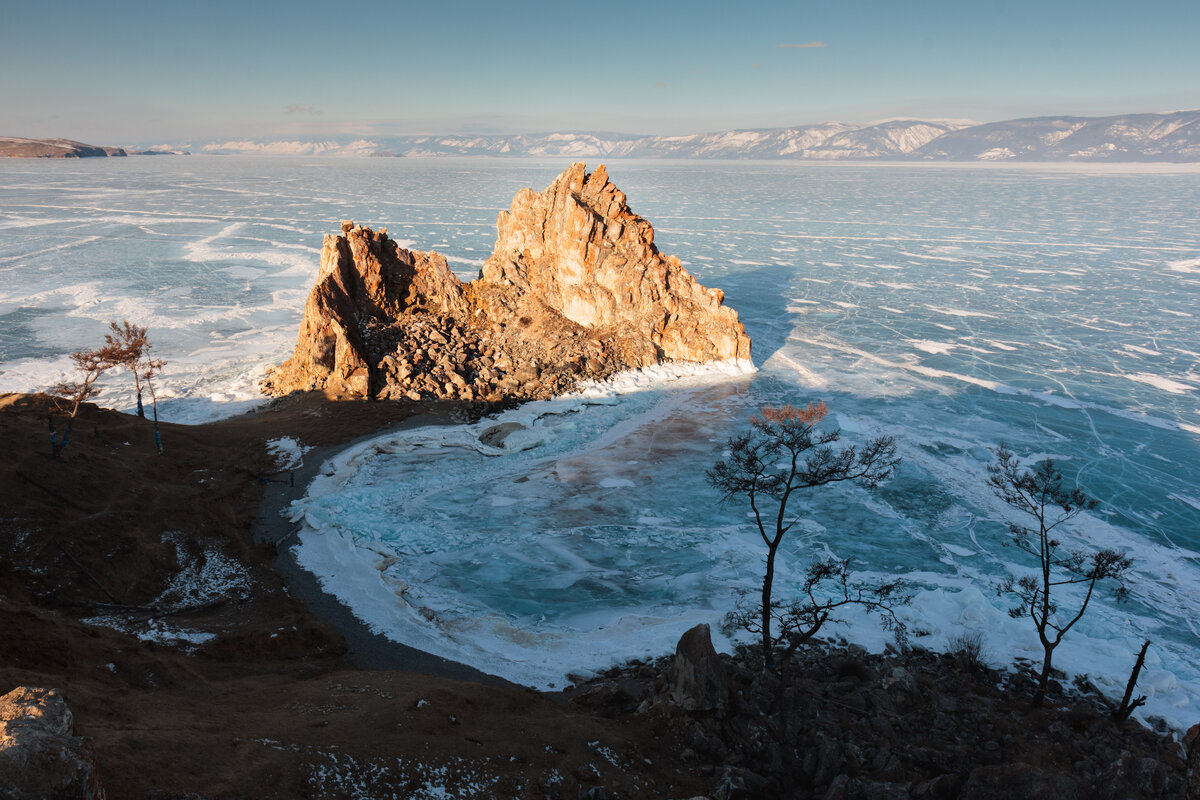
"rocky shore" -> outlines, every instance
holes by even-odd
[[[278,562],[290,531],[277,516],[291,488],[291,467],[282,470],[268,443],[287,436],[319,452],[432,415],[448,419],[464,412],[462,403],[336,402],[316,393],[294,395],[250,414],[203,426],[162,425],[164,455],[157,455],[151,422],[89,405],[83,409],[72,443],[59,460],[50,458],[45,426],[51,400],[41,395],[0,395],[0,638],[0,697],[18,688],[55,690],[74,717],[70,737],[80,737],[107,798],[266,798],[576,796],[599,782],[628,797],[693,796],[703,787],[651,731],[567,708],[561,698],[472,675],[460,666],[377,639],[349,625],[343,635],[336,600],[288,582]],[[629,759],[623,770],[599,753],[606,748]],[[83,796],[44,793],[12,797]],[[14,759],[18,771],[31,762]]]
[[[274,515],[294,488],[267,445],[283,436],[317,448],[305,457],[428,414],[459,417],[469,403],[337,402],[314,393],[294,395],[248,415],[203,426],[163,425],[164,455],[157,455],[149,422],[89,406],[62,461],[49,458],[45,433],[47,397],[18,395],[0,397],[0,425],[5,457],[0,468],[0,637],[0,694],[55,689],[74,717],[62,746],[94,764],[91,775],[109,798],[573,798],[1103,798],[1200,797],[1200,772],[1171,733],[1108,720],[1106,702],[1086,688],[1056,686],[1046,709],[1032,709],[1022,671],[999,672],[959,657],[914,650],[873,655],[845,643],[825,642],[800,653],[784,684],[757,664],[753,652],[717,655],[685,639],[678,656],[618,668],[556,694],[544,694],[455,671],[459,665],[394,649],[345,623],[334,600],[301,585],[279,563],[291,530]]]
[[[821,641],[799,652],[780,672],[765,671],[755,648],[719,655],[712,649],[706,625],[684,634],[673,657],[616,669],[578,689],[571,703],[614,718],[644,717],[685,741],[681,757],[709,779],[708,798],[824,798],[828,800],[1104,800],[1122,798],[1195,798],[1200,788],[1200,724],[1188,731],[1183,748],[1164,728],[1152,731],[1136,721],[1114,722],[1110,715],[1115,703],[1084,682],[1068,687],[1056,681],[1048,708],[1030,707],[1035,679],[1028,663],[1004,671],[986,666],[970,648],[940,655],[917,647],[872,654],[844,641]]]

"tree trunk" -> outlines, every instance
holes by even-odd
[[[780,667],[778,689],[776,702],[778,710],[779,728],[778,741],[782,766],[781,774],[782,798],[793,798],[793,775],[796,758],[795,749],[792,744],[792,738],[790,724],[793,717],[792,702],[795,696],[787,691],[788,669],[791,653],[787,652]]]
[[[765,668],[774,669],[774,658],[771,633],[770,632],[772,591],[774,570],[774,564],[778,543],[768,546],[767,566],[762,589],[762,623],[761,621],[763,654]]]
[[[73,429],[73,418],[67,420],[68,422],[62,440],[53,448],[53,457],[58,458],[62,451],[68,446],[71,433]]]
[[[1032,703],[1033,707],[1039,707],[1043,704],[1047,689],[1049,678],[1050,680],[1051,670],[1053,647],[1048,645],[1045,648],[1045,654],[1044,661],[1037,688]]]
[[[1113,711],[1112,718],[1119,724],[1125,721],[1137,707],[1144,705],[1146,697],[1142,696],[1134,700],[1133,695],[1140,673],[1143,667],[1150,640],[1146,640],[1141,648],[1132,671],[1119,707]]]
[[[163,447],[159,427],[159,422],[157,412],[157,397],[152,384],[147,379],[147,386],[151,394],[153,413],[155,441],[159,455],[163,455]]]

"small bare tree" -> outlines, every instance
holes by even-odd
[[[775,624],[775,634],[769,633],[772,651],[780,645],[784,648],[779,660],[786,664],[796,651],[814,637],[827,622],[836,622],[839,610],[853,605],[881,615],[884,630],[893,631],[900,641],[906,641],[907,627],[896,615],[896,607],[910,603],[911,597],[902,578],[877,584],[851,581],[851,559],[830,558],[810,564],[800,585],[797,597],[787,602],[771,601],[770,618]],[[763,616],[759,607],[740,607],[727,615],[723,627],[726,633],[740,628],[758,636],[762,634]]]
[[[61,382],[51,387],[50,393],[66,401],[70,407],[67,426],[61,442],[56,440],[56,435],[52,413],[50,419],[51,453],[56,459],[68,445],[74,422],[83,403],[98,396],[102,391],[95,383],[105,371],[120,363],[123,356],[121,349],[115,345],[107,343],[104,347],[91,350],[76,351],[70,356],[81,376],[78,380]]]
[[[142,399],[143,395],[143,385],[140,372],[137,367],[143,356],[144,351],[148,348],[147,329],[132,324],[126,320],[119,325],[115,322],[109,322],[111,332],[105,335],[106,345],[116,348],[120,355],[119,365],[125,367],[133,376],[137,393],[137,413],[140,418],[145,418]]]
[[[785,607],[772,599],[777,552],[786,535],[799,520],[799,515],[789,515],[789,504],[796,492],[843,481],[856,481],[871,487],[890,476],[898,461],[894,440],[886,435],[871,440],[862,447],[833,447],[840,439],[839,429],[817,432],[817,425],[829,412],[824,402],[798,409],[792,406],[765,407],[750,419],[751,431],[728,439],[728,455],[706,472],[710,485],[722,492],[722,502],[740,494],[749,500],[757,529],[767,548],[766,569],[762,585],[761,606],[733,618],[761,639],[765,667],[775,668],[774,648],[786,641],[789,654],[815,634],[837,608],[852,604],[889,612],[901,593],[899,582],[871,587],[849,583],[849,562],[833,560],[810,565],[799,600]],[[830,584],[840,587],[840,594],[830,599],[817,591]],[[772,621],[779,622],[779,634],[772,634]]]
[[[1033,517],[1037,525],[1033,528],[1009,522],[1012,544],[1038,560],[1038,574],[1017,579],[1010,576],[998,585],[998,593],[1015,595],[1019,603],[1008,611],[1013,618],[1027,616],[1033,621],[1043,648],[1044,659],[1032,705],[1040,706],[1044,701],[1052,667],[1053,653],[1066,634],[1084,615],[1098,582],[1108,579],[1116,581],[1118,601],[1126,598],[1125,578],[1133,560],[1114,548],[1091,552],[1063,547],[1057,533],[1059,528],[1085,511],[1095,507],[1096,502],[1078,488],[1068,490],[1063,485],[1063,477],[1051,459],[1040,462],[1033,469],[1024,469],[1011,451],[1003,443],[994,451],[998,462],[988,467],[990,485],[997,496],[1010,506]],[[1080,583],[1086,592],[1077,607],[1060,611],[1055,589]]]
[[[119,325],[115,322],[110,323],[111,332],[105,336],[106,345],[115,349],[120,355],[119,365],[124,366],[133,376],[137,393],[137,413],[140,418],[145,418],[143,402],[143,390],[148,391],[151,397],[154,418],[156,446],[159,452],[163,451],[158,423],[156,395],[152,379],[160,374],[166,362],[150,355],[151,345],[148,338],[148,329],[125,320]]]

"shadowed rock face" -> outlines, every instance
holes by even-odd
[[[540,194],[523,188],[499,217],[496,247],[476,280],[464,285],[450,272],[442,255],[402,249],[386,235],[345,221],[341,236],[325,236],[318,282],[309,295],[294,356],[267,376],[262,389],[276,395],[298,390],[322,390],[362,397],[429,399],[504,400],[549,397],[574,388],[580,380],[605,378],[619,371],[671,361],[701,362],[750,358],[750,342],[734,311],[722,305],[723,292],[699,285],[674,257],[661,255],[653,243],[653,226],[627,208],[624,194],[609,181],[603,166],[589,176],[580,162],[571,166]]]
[[[671,700],[687,711],[707,711],[722,710],[728,705],[729,693],[729,683],[724,665],[712,645],[710,630],[708,624],[700,624],[685,632],[677,644],[676,653],[669,672]]]

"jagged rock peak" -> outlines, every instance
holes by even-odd
[[[700,286],[675,257],[662,255],[653,244],[653,226],[628,208],[625,195],[610,182],[603,165],[589,175],[581,162],[567,169],[542,193],[523,188],[497,220],[497,242],[478,279],[464,285],[450,272],[442,255],[402,249],[382,229],[376,231],[345,221],[340,235],[325,236],[317,284],[310,293],[294,356],[268,375],[262,386],[270,395],[312,389],[365,397],[450,398],[490,401],[547,397],[575,388],[580,380],[605,378],[619,371],[671,361],[750,360],[750,343],[735,311],[722,305],[723,292]]]
[[[387,237],[386,227],[376,231],[343,220],[340,235],[325,235],[317,281],[308,297],[298,339],[292,358],[270,372],[262,384],[265,392],[282,395],[295,390],[318,389],[364,397],[372,395],[370,353],[365,338],[365,325],[369,320],[396,319],[408,313],[466,314],[462,284],[449,270],[443,255],[406,250]]]
[[[582,162],[571,165],[541,194],[525,188],[516,195],[508,212],[502,212],[497,219],[498,236],[493,255],[484,264],[479,282],[481,294],[485,287],[516,287],[524,297],[538,300],[579,325],[593,329],[623,327],[618,337],[631,359],[630,366],[645,366],[663,361],[708,361],[749,357],[749,341],[733,310],[722,306],[723,292],[699,285],[674,256],[663,256],[655,246],[652,224],[629,209],[624,193],[609,181],[604,165],[588,175]],[[492,293],[502,305],[507,299],[501,291]]]

